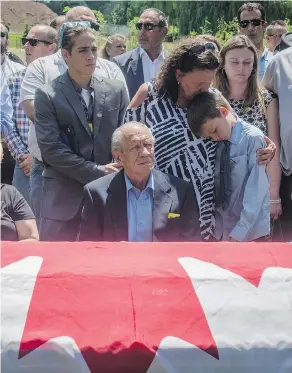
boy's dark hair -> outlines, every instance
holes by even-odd
[[[188,124],[193,134],[200,136],[203,124],[206,123],[207,120],[216,118],[221,117],[221,113],[218,107],[224,107],[231,112],[232,109],[230,105],[220,92],[202,92],[195,95],[192,100],[187,113]]]
[[[243,4],[238,10],[237,19],[239,23],[241,19],[240,20],[241,13],[245,10],[246,10],[250,11],[255,9],[260,11],[261,13],[261,18],[262,20],[266,20],[266,16],[265,11],[263,6],[259,3],[248,2],[248,3]]]

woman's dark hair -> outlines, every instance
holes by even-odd
[[[199,37],[188,37],[183,39],[179,43],[170,53],[162,65],[160,72],[154,84],[154,86],[157,92],[158,96],[166,95],[176,103],[178,96],[178,84],[176,76],[176,70],[178,69],[183,73],[188,73],[197,70],[201,71],[206,70],[214,70],[218,68],[219,64],[218,59],[212,50],[210,50],[205,47],[207,41]]]

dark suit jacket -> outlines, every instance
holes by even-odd
[[[144,77],[142,59],[139,52],[139,48],[136,48],[119,56],[114,57],[113,60],[120,68],[124,74],[127,85],[129,91],[130,101],[138,90],[140,86],[144,83]]]
[[[93,75],[94,101],[93,127],[94,131],[93,135],[89,129],[85,113],[75,88],[67,72],[36,91],[35,100],[35,122],[37,139],[46,168],[44,172],[43,198],[41,216],[48,219],[67,221],[75,217],[81,209],[84,185],[104,175],[97,165],[104,165],[112,161],[111,148],[111,137],[113,132],[123,121],[124,114],[128,104],[128,98],[126,90],[122,82]]]
[[[105,176],[86,185],[84,189],[84,203],[82,217],[81,229],[79,239],[81,241],[128,241],[128,230],[127,207],[126,185],[123,170],[118,173]],[[154,186],[153,217],[153,241],[197,241],[201,240],[199,225],[199,214],[196,200],[192,185],[184,180],[153,170]],[[179,214],[179,217],[170,218],[169,213]]]

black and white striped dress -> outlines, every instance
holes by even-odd
[[[207,239],[213,231],[215,222],[214,217],[214,175],[215,161],[216,143],[209,140],[204,140],[192,134],[188,127],[187,120],[187,109],[180,108],[167,97],[158,98],[150,86],[148,94],[148,97],[140,107],[133,109],[128,109],[125,118],[125,122],[134,121],[140,121],[148,125],[151,129],[155,138],[155,167],[161,171],[181,178],[192,183],[194,187],[200,211],[200,223],[202,238]]]

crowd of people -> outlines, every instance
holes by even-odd
[[[155,8],[144,9],[136,25],[139,47],[126,52],[126,38],[120,34],[111,35],[99,51],[97,42],[99,26],[92,11],[88,7],[76,6],[47,25],[35,25],[22,40],[27,65],[19,63],[8,53],[9,29],[1,23],[1,134],[3,146],[0,158],[16,160],[11,184],[2,167],[1,202],[1,240],[88,241],[292,241],[292,126],[290,113],[292,100],[292,35],[284,21],[276,20],[268,24],[263,6],[257,3],[246,3],[238,9],[238,34],[222,45],[212,34],[183,38],[169,51],[164,49],[163,42],[168,32],[167,15]]]

